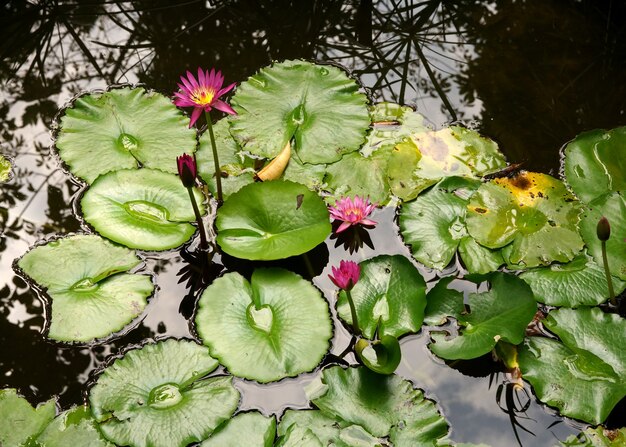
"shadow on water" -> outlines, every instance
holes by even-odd
[[[99,346],[61,346],[47,341],[40,333],[44,325],[45,307],[35,292],[12,270],[13,260],[23,255],[33,243],[51,236],[84,230],[69,204],[79,188],[50,156],[49,129],[58,108],[78,92],[121,82],[141,83],[170,95],[182,71],[200,66],[218,66],[229,81],[242,81],[273,60],[301,58],[343,65],[359,80],[374,101],[394,101],[413,105],[435,125],[460,121],[497,140],[511,163],[524,162],[524,169],[558,173],[559,147],[583,130],[621,126],[626,119],[626,43],[626,4],[608,0],[523,2],[510,0],[480,1],[353,0],[349,1],[250,0],[118,1],[93,0],[89,2],[42,0],[4,2],[0,10],[0,152],[15,159],[14,178],[0,187],[0,333],[2,386],[17,387],[33,404],[57,395],[62,408],[83,401],[89,375],[109,355],[158,335],[190,336],[187,322],[199,293],[223,269],[247,272],[255,265],[221,255],[214,269],[200,268],[200,277],[189,267],[198,263],[185,251],[146,259],[161,286],[148,309],[155,312],[119,339]],[[482,366],[474,372],[451,368],[429,354],[424,333],[401,340],[405,355],[399,371],[439,403],[452,426],[454,440],[511,446],[518,439],[526,446],[549,446],[581,427],[572,421],[565,422],[535,401],[513,403],[513,410],[523,409],[522,429],[515,433],[515,421],[499,404],[511,397],[507,383],[491,384]],[[327,266],[346,254],[323,243],[311,256],[316,285],[333,301]],[[408,252],[397,244],[394,229],[383,234],[378,228],[371,233],[378,253]],[[260,405],[272,413],[272,394],[245,383],[244,407]],[[273,393],[282,386],[294,387],[292,406],[308,405],[294,380],[268,387]],[[624,425],[624,401],[608,419],[611,426]],[[340,352],[348,337],[343,327],[337,327],[333,351]],[[292,268],[306,276],[309,268],[303,263]],[[354,257],[359,260],[374,251],[366,247]]]

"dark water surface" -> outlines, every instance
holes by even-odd
[[[228,1],[33,1],[4,1],[0,10],[0,152],[15,161],[15,178],[0,187],[0,387],[16,387],[33,405],[57,395],[61,409],[84,401],[92,371],[109,355],[148,339],[165,336],[190,337],[188,314],[193,305],[193,291],[178,282],[178,273],[185,264],[178,251],[145,255],[145,270],[155,272],[158,286],[141,322],[119,339],[97,346],[70,347],[51,343],[43,338],[46,310],[40,298],[11,267],[36,241],[88,229],[74,213],[73,204],[81,186],[73,182],[50,152],[50,129],[57,110],[79,92],[120,83],[143,83],[170,96],[183,70],[214,66],[222,70],[228,82],[240,82],[274,60],[296,58],[341,64],[360,80],[373,101],[392,101],[414,106],[436,127],[459,120],[497,141],[511,163],[524,163],[523,168],[558,175],[560,147],[582,130],[626,125],[626,4],[618,1],[385,1],[250,0]],[[435,400],[452,427],[452,440],[503,446],[517,445],[509,416],[497,405],[497,389],[506,379],[489,360],[446,365],[427,351],[424,332],[402,339],[403,360],[397,373],[413,382]],[[243,392],[241,409],[258,408],[269,415],[290,407],[307,407],[303,386],[315,376],[315,372],[264,386],[238,379],[236,386]],[[552,446],[585,425],[561,418],[530,396],[532,403],[525,415],[519,413],[517,421],[536,436],[518,430],[524,446]],[[376,250],[364,249],[349,257],[359,262],[380,253],[410,255],[398,237],[392,208],[373,215],[381,223],[372,234]],[[350,256],[330,243],[312,254],[313,263],[319,265],[314,282],[334,304],[334,288],[327,278],[331,266]],[[348,340],[348,333],[338,324],[332,352],[341,353]],[[249,265],[215,257],[229,269],[245,270]],[[419,267],[428,282],[442,274]],[[612,416],[615,425],[624,425],[625,417],[616,410]],[[453,265],[443,275],[456,272]]]

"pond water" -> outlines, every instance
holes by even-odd
[[[560,147],[583,130],[616,127],[626,122],[626,6],[622,2],[549,0],[541,2],[504,1],[287,1],[197,1],[71,2],[67,1],[5,2],[0,11],[2,61],[0,67],[0,152],[14,160],[14,178],[0,187],[0,365],[1,387],[14,387],[34,405],[57,395],[60,408],[84,402],[93,371],[110,355],[149,339],[164,337],[194,337],[188,320],[197,292],[178,280],[185,263],[178,251],[144,254],[146,272],[155,272],[158,287],[138,325],[111,342],[90,346],[58,345],[42,337],[47,310],[36,293],[12,266],[33,244],[53,236],[90,230],[76,213],[76,200],[82,191],[50,151],[52,127],[56,111],[80,92],[115,84],[140,83],[170,96],[185,69],[217,66],[230,82],[241,82],[272,61],[297,58],[339,64],[361,83],[372,101],[390,101],[413,106],[436,127],[458,121],[497,141],[510,163],[523,163],[523,169],[559,175]],[[489,359],[447,365],[427,350],[428,335],[423,332],[401,339],[403,359],[396,373],[410,380],[436,402],[451,425],[453,441],[505,446],[518,444],[511,420],[516,419],[528,432],[517,427],[520,442],[526,446],[551,446],[586,426],[582,423],[564,419],[529,395],[530,405],[525,413],[510,415],[499,406],[497,395],[506,378]],[[374,250],[366,247],[351,255],[331,242],[310,254],[316,275],[313,281],[334,306],[335,288],[327,277],[331,266],[349,258],[358,262],[381,253],[411,255],[399,237],[394,208],[377,210],[372,218],[381,223],[371,232]],[[309,406],[302,387],[316,376],[314,372],[267,385],[237,379],[236,386],[243,393],[240,409],[260,409],[265,415]],[[247,272],[252,264],[215,256],[217,268]],[[349,333],[336,323],[332,353],[339,354],[349,342]],[[457,270],[457,264],[440,273],[418,265],[428,283]],[[614,427],[626,426],[623,405],[616,408],[608,421]],[[306,276],[304,267],[290,267]],[[472,286],[458,282],[468,293]]]

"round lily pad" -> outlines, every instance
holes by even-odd
[[[208,345],[212,355],[234,375],[263,382],[270,382],[311,370],[318,364],[329,349],[329,341],[332,336],[332,327],[328,305],[318,289],[298,275],[283,269],[255,269],[250,282],[238,273],[229,273],[214,281],[203,293],[195,320],[198,333],[204,344]]]
[[[580,200],[587,203],[612,191],[626,190],[626,127],[620,127],[608,131],[602,130],[595,130],[579,135],[565,147],[564,168],[566,180]]]
[[[615,314],[606,314],[598,308],[581,308],[552,310],[544,321],[544,326],[559,337],[560,341],[542,337],[528,337],[519,352],[519,362],[523,377],[531,383],[538,398],[543,402],[559,409],[562,415],[582,420],[595,425],[603,422],[617,403],[626,396],[626,353],[623,348],[626,344],[626,320]]]
[[[465,310],[464,301],[464,297],[462,292],[448,287],[452,281],[456,279],[455,277],[445,277],[438,281],[434,287],[427,293],[427,305],[425,311],[424,323],[433,326],[439,326],[444,324],[451,318],[460,319],[462,314]]]
[[[565,264],[553,264],[548,267],[535,269],[523,273],[519,276],[529,284],[537,301],[553,306],[561,306],[575,308],[581,306],[591,306],[601,304],[609,299],[608,286],[604,269],[588,256],[584,254],[576,256],[571,262]],[[613,277],[613,285],[617,294],[621,293],[626,287],[626,282]]]
[[[568,262],[583,248],[583,242],[579,235],[577,226],[580,210],[580,205],[560,181],[546,174],[523,172],[512,178],[499,178],[482,185],[470,199],[467,209],[466,225],[469,233],[479,244],[494,249],[510,244],[502,252],[504,259],[509,265],[520,268],[526,268],[549,264],[555,261]]]
[[[186,153],[194,153],[196,145],[196,135],[194,130],[188,128],[188,120],[172,103],[167,97],[155,92],[148,92],[142,88],[120,88],[101,93],[93,93],[82,96],[75,100],[62,117],[56,144],[60,157],[66,162],[73,174],[91,184],[100,174],[121,169],[143,167],[154,168],[173,173],[177,172],[176,157]]]
[[[149,296],[153,293],[154,285],[149,276],[125,273],[142,262],[132,250],[115,245],[96,235],[75,235],[35,247],[19,260],[18,266],[40,286],[45,289],[51,300],[51,318],[48,333],[49,338],[61,341],[79,341],[84,342],[105,337],[119,330],[143,312]]]
[[[588,204],[583,214],[580,224],[580,231],[590,253],[598,265],[603,266],[601,243],[597,236],[596,226],[602,215],[608,219],[611,229],[611,234],[606,243],[607,257],[611,274],[616,276],[623,280],[626,280],[626,229],[626,203],[625,192],[618,191],[601,197]]]
[[[381,255],[360,263],[361,275],[359,280],[350,292],[356,308],[358,322],[363,336],[369,339],[373,339],[378,327],[378,336],[388,335],[396,337],[412,332],[416,332],[420,329],[424,315],[424,310],[426,306],[425,281],[419,272],[408,259],[400,255]],[[342,319],[352,326],[352,319],[345,291],[340,291],[337,303],[337,314]]]
[[[11,177],[11,171],[12,165],[9,159],[4,156],[0,154],[0,183],[2,183],[8,181]]]
[[[212,434],[210,438],[201,443],[198,447],[231,447],[235,446],[258,447],[272,447],[274,443],[274,439],[276,435],[276,420],[274,416],[270,417],[266,417],[257,411],[242,413],[225,422]]]
[[[89,446],[90,447],[114,447],[114,445],[106,440],[97,428],[97,424],[92,415],[89,407],[85,406],[81,406],[72,408],[59,414],[45,429],[37,438],[35,445],[45,447]]]
[[[431,351],[441,358],[449,360],[477,358],[491,351],[500,339],[514,345],[521,343],[524,338],[526,328],[536,313],[537,306],[530,288],[524,281],[513,275],[498,272],[490,275],[489,279],[491,287],[487,292],[479,293],[473,293],[469,295],[469,307],[472,312],[455,315],[460,327],[458,335],[451,338],[440,332],[431,332],[432,343],[428,344]]]
[[[94,417],[99,423],[99,428],[106,438],[119,445],[131,445],[137,447],[183,447],[207,438],[219,425],[233,414],[239,402],[239,393],[232,385],[232,377],[221,376],[202,379],[219,365],[210,355],[207,348],[190,341],[170,339],[127,352],[123,357],[116,360],[102,372],[90,392],[89,397]]]
[[[50,400],[34,409],[27,400],[17,394],[15,389],[0,389],[0,446],[19,446],[26,445],[30,440],[34,440],[45,428],[55,416],[56,408],[54,400]]]
[[[314,64],[300,60],[293,60],[274,64],[261,70],[238,87],[231,103],[238,115],[231,117],[231,133],[245,150],[265,158],[274,158],[291,138],[295,139],[295,151],[302,162],[317,164],[338,161],[343,154],[358,150],[364,140],[370,121],[366,105],[367,97],[359,91],[357,83],[346,76],[345,72],[334,66]]]
[[[421,391],[413,388],[412,384],[396,375],[381,375],[362,367],[342,369],[339,365],[324,370],[319,383],[314,382],[307,388],[307,393],[315,405],[327,416],[362,427],[374,436],[381,437],[388,436],[395,446],[435,445],[438,439],[447,435],[448,425],[432,401],[425,399]]]
[[[195,217],[187,189],[183,186],[178,176],[157,170],[144,168],[140,170],[127,169],[108,173],[98,178],[85,193],[81,201],[81,206],[84,218],[101,235],[128,247],[144,250],[160,251],[178,247],[188,240],[197,229],[188,222],[195,221]],[[203,197],[199,190],[192,188],[201,213],[204,213]]]
[[[271,181],[247,185],[231,196],[217,212],[216,225],[218,231],[217,242],[225,253],[239,258],[257,260],[275,260],[305,253],[323,242],[330,233],[331,229],[329,213],[322,199],[303,185],[288,181]]]

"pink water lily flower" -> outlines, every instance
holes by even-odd
[[[352,199],[349,197],[343,197],[338,200],[335,205],[328,208],[331,215],[335,220],[342,221],[341,225],[337,228],[336,233],[340,233],[353,225],[358,225],[373,226],[378,223],[368,218],[372,211],[376,208],[375,204],[370,203],[369,198],[362,198],[357,195]]]
[[[201,115],[203,111],[211,111],[213,107],[226,113],[233,115],[237,113],[225,102],[219,99],[223,95],[233,89],[236,83],[233,83],[222,89],[224,78],[220,72],[213,69],[204,71],[198,67],[198,78],[197,80],[191,72],[187,71],[187,76],[180,76],[181,83],[178,84],[180,91],[174,93],[174,105],[181,107],[194,107],[191,117],[189,127],[192,127]]]
[[[332,282],[338,287],[343,290],[350,290],[358,282],[360,275],[360,266],[353,261],[345,261],[341,260],[339,267],[332,267],[332,275],[328,275]]]

